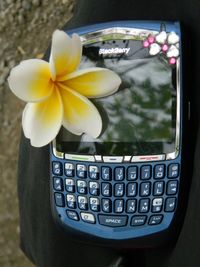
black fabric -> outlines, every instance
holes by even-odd
[[[199,199],[200,185],[200,137],[196,129],[198,128],[200,109],[199,103],[200,95],[200,65],[200,50],[199,46],[200,40],[200,1],[198,0],[130,0],[79,0],[76,7],[75,14],[72,20],[66,25],[65,29],[69,29],[88,24],[116,20],[180,20],[188,35],[186,40],[191,48],[191,53],[185,52],[185,57],[187,57],[188,70],[186,74],[189,77],[190,83],[187,89],[191,97],[192,109],[192,127],[191,129],[192,143],[196,143],[194,158],[193,174],[187,178],[192,180],[191,189],[186,216],[183,227],[178,240],[174,248],[149,250],[131,251],[119,251],[101,247],[85,245],[68,239],[55,225],[52,219],[50,208],[49,191],[49,154],[48,147],[40,148],[35,148],[31,147],[28,140],[22,135],[20,147],[19,158],[18,186],[20,210],[21,246],[26,255],[39,267],[76,267],[80,266],[87,267],[93,266],[98,267],[107,267],[120,255],[126,258],[127,266],[164,267],[185,267],[189,266],[194,267],[200,266],[200,232],[199,228],[200,220],[200,203]]]

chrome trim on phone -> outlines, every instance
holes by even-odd
[[[83,44],[87,44],[100,41],[106,41],[109,37],[109,41],[112,34],[112,39],[120,39],[124,40],[125,39],[129,40],[133,39],[132,40],[138,39],[136,40],[143,40],[147,38],[150,34],[156,34],[159,32],[157,31],[152,30],[148,30],[133,28],[129,28],[114,27],[110,28],[104,29],[97,31],[88,33],[81,36],[81,41],[82,39]]]
[[[63,159],[64,157],[64,153],[56,150],[56,139],[54,139],[52,143],[52,150],[55,157]]]
[[[110,40],[111,39],[120,39],[125,40],[123,39],[129,40],[133,39],[142,40],[146,39],[150,34],[156,34],[160,32],[158,31],[148,30],[132,28],[120,27],[114,27],[110,28],[104,29],[97,31],[88,33],[81,36],[82,44],[89,44],[94,42]],[[181,97],[180,86],[180,58],[178,58],[176,65],[176,74],[177,78],[176,83],[177,90],[176,101],[176,128],[175,147],[175,151],[168,153],[156,160],[164,160],[164,159],[168,160],[175,159],[179,155],[180,147],[180,129],[181,125],[180,116],[181,111],[180,106]],[[55,156],[59,158],[64,158],[64,153],[60,152],[56,150],[56,140],[54,140],[52,144],[54,157]],[[153,157],[157,155],[150,156],[144,155],[145,156],[133,156],[131,161],[134,162],[137,157]],[[116,161],[105,161],[105,158],[116,158],[111,156],[104,156],[104,162],[118,162]],[[82,157],[90,157],[90,155],[79,155]],[[122,155],[117,157],[119,158],[123,157]],[[122,162],[121,158],[119,162]],[[125,156],[124,158],[130,156]],[[100,158],[97,160],[98,162]]]
[[[180,104],[181,99],[180,84],[180,78],[181,80],[180,73],[180,59],[181,58],[177,59],[176,68],[176,78],[177,86],[176,84],[177,89],[176,104],[176,129],[175,146],[175,151],[170,153],[167,153],[166,156],[166,160],[174,159],[177,157],[178,157],[180,149],[180,137],[181,139],[180,133],[180,129],[181,125],[180,116],[181,111]]]

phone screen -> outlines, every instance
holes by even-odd
[[[56,149],[61,152],[76,154],[105,155],[117,156],[118,155],[142,155],[163,154],[170,153],[175,151],[176,128],[176,102],[177,98],[176,81],[176,66],[168,63],[167,59],[160,54],[154,56],[150,56],[147,48],[144,48],[141,40],[108,40],[102,46],[102,42],[97,42],[84,45],[82,59],[80,68],[99,67],[107,68],[112,70],[120,76],[122,83],[118,91],[112,95],[102,98],[94,99],[90,99],[98,109],[101,115],[103,123],[103,128],[100,136],[96,140],[87,134],[83,134],[80,136],[75,135],[62,128],[56,139]],[[105,53],[111,49],[116,49],[116,53]],[[117,53],[117,51],[125,51],[122,53]]]

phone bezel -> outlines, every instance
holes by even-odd
[[[153,30],[138,28],[121,27],[117,27],[113,26],[99,30],[92,31],[88,33],[80,34],[80,36],[83,46],[94,42],[105,41],[108,35],[113,35],[111,40],[119,39],[123,40],[132,39],[140,38],[141,41],[145,40],[150,34],[157,34],[160,32],[157,30]],[[181,67],[180,56],[176,63],[176,93],[177,91],[176,100],[176,125],[175,146],[175,150],[169,153],[164,154],[160,155],[130,155],[118,155],[119,157],[122,156],[125,158],[130,158],[130,161],[138,162],[143,160],[138,159],[145,157],[151,161],[151,156],[160,156],[160,160],[164,159],[169,160],[176,159],[179,155],[180,151],[181,127],[181,88],[180,79],[181,81],[180,72]],[[55,157],[60,158],[64,158],[66,154],[56,149],[56,139],[54,139],[52,143],[52,150]],[[181,49],[181,39],[180,32],[177,32],[180,38],[179,45],[179,49]],[[131,160],[134,156],[138,160]],[[181,50],[180,53],[181,56]]]

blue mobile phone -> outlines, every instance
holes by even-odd
[[[183,94],[182,71],[181,34],[179,22],[124,21],[99,24],[74,29],[67,32],[69,34],[76,33],[80,35],[83,45],[83,55],[80,67],[88,66],[103,67],[113,70],[121,77],[122,83],[118,91],[110,96],[93,100],[103,119],[103,131],[98,139],[92,138],[86,134],[79,136],[74,135],[62,128],[50,147],[51,172],[50,185],[52,212],[56,222],[67,232],[83,240],[104,244],[139,247],[144,246],[155,246],[165,242],[169,238],[171,229],[177,229],[175,225],[179,215],[180,195],[184,181],[182,168],[183,144]]]

